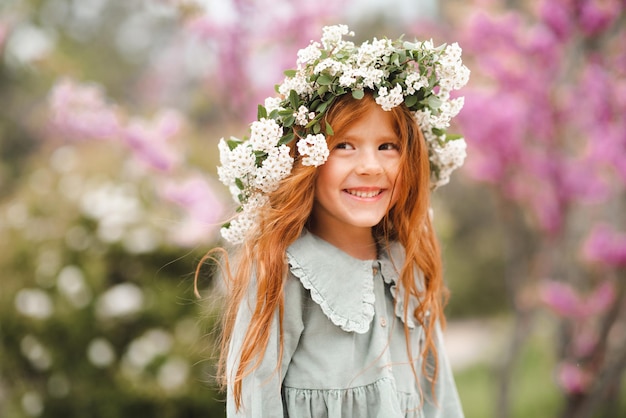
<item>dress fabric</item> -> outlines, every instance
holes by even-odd
[[[439,361],[439,376],[435,386],[436,403],[431,390],[431,384],[422,376],[420,355],[424,334],[422,327],[411,319],[407,319],[414,366],[420,377],[416,382],[409,360],[403,322],[403,306],[393,301],[396,296],[401,303],[403,291],[397,284],[398,271],[404,260],[404,251],[397,242],[382,252],[378,260],[358,260],[307,231],[287,249],[289,272],[284,288],[283,353],[281,364],[277,364],[279,349],[278,312],[270,329],[270,340],[260,365],[243,380],[241,409],[236,411],[229,384],[227,395],[227,417],[368,418],[463,418],[463,413],[451,370],[443,345],[440,326],[436,324],[435,340]],[[241,344],[255,304],[254,279],[247,300],[242,302],[236,321],[228,357],[227,373],[236,372]],[[412,297],[411,306],[420,303]]]

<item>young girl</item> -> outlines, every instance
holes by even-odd
[[[451,171],[464,162],[465,141],[446,133],[450,120],[462,108],[462,98],[452,99],[449,92],[465,85],[470,71],[461,64],[460,49],[456,44],[435,48],[429,41],[412,43],[376,39],[358,46],[342,38],[349,33],[346,26],[325,27],[321,43],[314,42],[298,53],[297,70],[287,71],[285,80],[277,89],[280,97],[267,99],[250,131],[250,138],[220,141],[221,163],[217,173],[241,205],[238,216],[221,230],[224,238],[235,244],[236,267],[232,272],[225,261],[228,290],[219,374],[226,389],[228,417],[463,417],[462,410],[442,342],[443,307],[446,291],[442,277],[440,253],[429,214],[429,190],[447,182]]]

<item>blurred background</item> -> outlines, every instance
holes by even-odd
[[[467,101],[454,129],[464,134],[468,143],[468,161],[434,197],[435,219],[444,250],[446,278],[451,292],[446,340],[467,418],[550,417],[625,417],[626,302],[626,0],[330,0],[311,2],[291,0],[1,0],[0,11],[0,417],[223,417],[225,404],[213,381],[218,298],[212,290],[214,270],[210,264],[201,268],[198,285],[203,298],[194,297],[194,271],[204,253],[219,243],[218,228],[233,209],[228,193],[215,179],[218,138],[244,135],[261,102],[282,79],[282,71],[295,66],[296,51],[320,36],[322,25],[346,23],[357,33],[356,42],[375,37],[434,39],[435,44],[458,41],[473,76],[463,92]]]

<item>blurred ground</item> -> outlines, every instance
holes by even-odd
[[[500,321],[495,321],[491,319],[466,319],[460,320],[448,321],[444,334],[446,348],[452,367],[455,372],[461,371],[473,365],[487,363],[492,365],[498,360],[504,351],[506,341],[509,336],[506,326]]]

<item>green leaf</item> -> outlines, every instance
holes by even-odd
[[[330,136],[334,135],[334,132],[330,124],[326,121],[325,120],[326,129],[326,133],[329,137]]]
[[[346,93],[344,86],[336,86],[333,90],[333,94],[336,96],[340,96]]]
[[[276,120],[278,117],[279,113],[278,109],[274,109],[269,115],[269,118],[272,119]]]
[[[295,76],[297,72],[298,71],[291,69],[289,69],[284,71],[284,75],[291,78]]]
[[[364,96],[364,90],[360,89],[355,89],[357,90],[352,90],[352,97],[358,100],[361,100]]]
[[[317,90],[318,95],[321,97],[325,96],[324,95],[328,90],[328,86],[326,85],[321,85]]]
[[[259,120],[263,118],[267,118],[267,111],[265,107],[264,106],[259,104],[258,107],[257,115],[257,119]]]
[[[309,107],[310,111],[312,109],[316,109],[319,104],[320,104],[321,100],[318,98],[313,101]]]
[[[321,130],[321,127],[319,123],[315,123],[313,126],[313,130],[314,134],[319,134]]]
[[[445,130],[444,129],[436,128],[432,128],[433,135],[434,134],[438,136],[441,136],[445,134]]]
[[[299,98],[297,92],[294,90],[290,90],[289,96],[289,100],[291,105],[294,110],[297,110],[299,106]]]
[[[327,101],[319,104],[319,105],[315,110],[315,112],[322,113],[326,110],[331,101]]]
[[[228,146],[231,151],[241,144],[241,141],[233,137],[230,137],[232,138],[226,141],[226,142]]]
[[[305,129],[310,129],[314,124],[318,123],[320,119],[320,115],[319,115],[314,118],[314,119],[307,123],[307,126],[306,124]]]
[[[398,66],[400,65],[400,61],[399,56],[397,53],[393,53],[390,58],[391,65],[392,64]]]
[[[326,74],[321,74],[317,79],[317,83],[322,86],[327,86],[332,84],[333,80],[333,78]]]
[[[289,131],[288,133],[282,136],[278,143],[280,145],[288,144],[289,143],[294,139],[295,135],[293,131]]]
[[[408,108],[412,108],[417,102],[418,100],[417,96],[413,95],[411,95],[406,97],[404,102],[405,104]]]
[[[464,136],[459,134],[446,134],[446,140],[449,141],[459,140],[464,138]]]
[[[283,121],[284,127],[288,128],[292,127],[295,121],[295,117],[292,113],[292,115],[285,117],[285,119]]]
[[[430,95],[426,100],[427,104],[431,109],[436,110],[440,108],[442,104],[443,103],[441,99],[434,95]]]
[[[244,190],[245,188],[245,186],[240,178],[236,178],[235,181],[236,186],[241,190]]]

